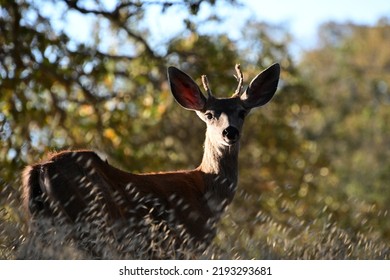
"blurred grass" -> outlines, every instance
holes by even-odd
[[[362,233],[357,230],[340,226],[333,218],[331,213],[325,208],[321,216],[311,222],[292,218],[287,226],[280,223],[261,210],[253,217],[243,217],[234,202],[221,221],[218,227],[218,233],[211,246],[200,254],[196,254],[191,250],[184,248],[174,248],[160,253],[159,257],[166,259],[290,259],[304,260],[390,259],[390,247],[373,229],[371,234]],[[150,246],[158,247],[159,243],[165,236],[154,235],[155,240],[150,243],[149,236],[141,235],[118,249],[106,234],[98,228],[89,232],[89,240],[84,240],[81,244],[72,239],[73,227],[68,225],[59,225],[57,220],[55,224],[43,221],[35,234],[28,235],[26,222],[22,219],[23,214],[17,199],[19,193],[9,186],[3,189],[1,198],[9,201],[9,207],[0,208],[0,259],[10,260],[15,259],[92,259],[97,257],[90,254],[86,247],[93,246],[101,251],[99,258],[108,259],[147,259]],[[249,196],[244,192],[239,192],[238,196]]]

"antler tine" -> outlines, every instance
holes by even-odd
[[[202,75],[201,77],[202,79],[202,83],[204,88],[208,95],[208,98],[212,97],[212,93],[210,88],[209,85],[208,80],[206,75]]]
[[[238,85],[233,95],[234,96],[240,96],[243,85],[243,74],[240,67],[240,64],[236,64],[235,67],[235,71],[236,69],[237,76],[235,76],[238,82]]]

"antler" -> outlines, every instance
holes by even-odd
[[[240,64],[236,64],[235,67],[235,71],[236,69],[237,76],[234,75],[236,78],[238,82],[238,85],[233,95],[233,97],[238,96],[240,96],[242,88],[243,88],[243,74],[240,67]]]
[[[212,97],[212,93],[210,88],[209,85],[208,80],[206,75],[202,75],[201,77],[203,86],[208,95],[208,98]]]

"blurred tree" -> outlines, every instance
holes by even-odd
[[[382,215],[376,216],[376,212],[387,213],[390,203],[390,191],[388,184],[390,177],[390,167],[389,163],[390,153],[388,146],[390,142],[390,92],[389,88],[390,82],[390,25],[388,19],[381,19],[374,27],[349,23],[345,24],[329,23],[323,25],[319,32],[319,47],[306,53],[300,66],[320,102],[324,105],[321,110],[313,111],[304,123],[308,137],[316,141],[324,154],[328,155],[331,162],[333,179],[326,182],[328,189],[324,194],[329,207],[336,210],[344,209],[344,216],[339,218],[355,226],[363,220],[367,230],[380,229],[386,237],[390,239],[390,223]],[[365,203],[349,203],[345,201],[361,201]]]

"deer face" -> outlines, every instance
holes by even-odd
[[[217,145],[231,146],[237,143],[240,137],[240,133],[246,116],[249,111],[244,106],[243,102],[237,97],[223,99],[219,99],[212,97],[207,100],[204,110],[200,111],[196,111],[198,116],[207,124],[207,133],[214,136],[212,138]]]
[[[194,81],[185,73],[174,67],[168,67],[168,76],[172,93],[178,103],[186,109],[195,111],[200,118],[207,124],[207,133],[213,136],[209,138],[218,145],[230,146],[235,144],[239,141],[240,135],[244,120],[246,116],[252,108],[261,106],[269,102],[276,91],[280,73],[280,68],[279,64],[274,64],[262,72],[254,78],[244,93],[240,95],[241,85],[241,80],[238,88],[232,97],[219,99],[212,96],[208,86],[207,79],[203,77],[204,86],[208,94],[208,99],[203,95],[200,89]],[[242,74],[240,71],[240,77],[242,80]]]

